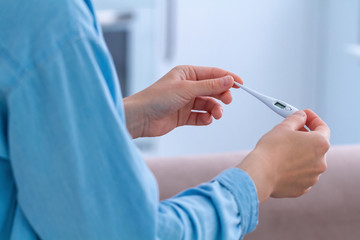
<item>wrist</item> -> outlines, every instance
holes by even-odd
[[[264,159],[263,155],[253,150],[237,167],[243,170],[248,173],[248,174],[252,179],[255,184],[259,201],[261,203],[270,197],[274,189],[275,183],[275,177],[273,168],[270,163],[271,162],[266,160],[268,159]]]
[[[126,126],[130,134],[133,138],[133,139],[144,136],[143,135],[144,129],[144,111],[140,103],[133,97],[135,95],[133,95],[123,99],[124,110],[125,114]]]

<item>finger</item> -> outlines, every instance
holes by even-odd
[[[232,95],[230,91],[231,90],[228,90],[224,92],[216,95],[212,95],[211,97],[217,99],[226,104],[230,104],[232,101]]]
[[[211,124],[212,120],[212,118],[211,114],[207,113],[192,112],[189,116],[188,120],[186,121],[185,125],[191,125],[202,126]]]
[[[297,112],[287,117],[282,123],[282,125],[284,125],[288,127],[293,130],[300,130],[304,127],[307,117],[306,113],[303,111],[297,111]]]
[[[243,80],[237,75],[231,72],[218,68],[213,67],[209,67],[195,66],[186,65],[184,66],[178,66],[177,68],[185,74],[186,80],[204,80],[209,79],[220,78],[229,75],[233,77],[234,81],[239,82],[237,83],[243,84]]]
[[[219,119],[222,117],[223,108],[222,107],[215,99],[208,97],[199,97],[195,99],[193,107],[193,110],[205,111],[211,114],[214,118],[218,120]]]
[[[225,77],[213,79],[204,80],[200,81],[187,81],[188,89],[189,87],[189,92],[192,93],[193,97],[204,96],[211,96],[220,95],[225,92],[229,90],[233,85],[234,80],[232,76],[225,76]]]
[[[330,130],[327,125],[319,116],[309,109],[307,109],[303,111],[306,113],[307,117],[306,125],[308,126],[311,131],[315,131],[320,133],[326,137],[328,140],[330,137]]]
[[[228,90],[218,95],[212,96],[213,97],[221,101],[225,104],[230,104],[232,101],[232,96],[230,91]]]

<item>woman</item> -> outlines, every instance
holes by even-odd
[[[221,119],[222,109],[216,98],[227,104],[231,102],[230,89],[235,81],[242,84],[242,80],[235,74],[216,68],[185,66],[176,67],[156,83],[138,94],[122,99],[112,60],[106,47],[90,1],[86,0],[39,1],[31,0],[26,1],[14,0],[0,2],[0,175],[0,239],[240,239],[255,228],[257,221],[258,204],[270,197],[295,197],[307,192],[326,168],[325,155],[329,147],[329,130],[324,122],[310,110],[300,111],[289,117],[263,137],[253,151],[237,167],[224,171],[212,181],[186,191],[174,198],[159,202],[156,182],[133,143],[131,138],[160,136],[181,125],[210,125],[212,118]],[[313,132],[303,132],[302,127],[306,124]],[[206,112],[195,112],[191,110],[202,110]]]

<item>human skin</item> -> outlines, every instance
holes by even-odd
[[[216,98],[226,104],[231,103],[232,97],[229,89],[233,86],[233,82],[236,81],[243,84],[242,80],[239,76],[224,70],[217,68],[200,67],[190,66],[178,66],[173,69],[167,74],[151,86],[142,91],[124,99],[125,114],[127,127],[133,138],[142,137],[152,137],[164,135],[177,127],[185,125],[208,125],[212,122],[213,118],[218,119],[222,118],[222,105],[215,100]],[[195,110],[204,112],[193,112]]]
[[[330,131],[326,124],[311,110],[299,111],[287,118],[260,139],[255,148],[237,167],[247,172],[253,180],[256,186],[260,203],[264,201],[271,196],[275,198],[298,197],[309,191],[313,185],[317,183],[321,174],[326,170],[326,162],[325,155],[330,146],[329,140],[330,136]],[[304,125],[308,126],[311,131],[309,132],[303,128]]]
[[[176,67],[154,84],[142,91],[124,99],[124,105],[127,127],[133,138],[161,136],[180,126],[187,125],[206,125],[211,124],[213,118],[218,119],[222,117],[222,106],[215,99],[219,100],[226,104],[231,103],[232,99],[230,91],[235,81],[243,84],[242,79],[235,74],[218,68],[187,66]],[[291,115],[261,138],[254,149],[237,167],[247,172],[256,185],[258,197],[260,203],[271,197],[279,198],[300,196],[309,191],[326,169],[325,155],[329,148],[330,131],[326,124],[311,110],[303,110]],[[304,129],[304,124],[310,128],[310,132]]]

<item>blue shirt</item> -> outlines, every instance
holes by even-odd
[[[106,47],[90,1],[86,0],[16,0],[0,2],[0,235],[0,239],[160,239],[240,239],[257,225],[258,203],[255,185],[246,173],[234,168],[223,172],[212,181],[188,190],[170,199],[159,202],[156,181],[135,146],[126,128],[121,94],[111,57]]]

